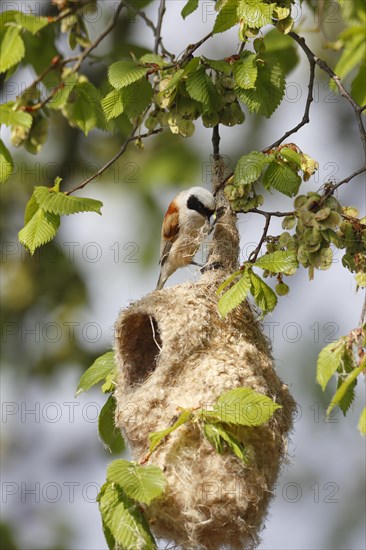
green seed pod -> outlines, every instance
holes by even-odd
[[[328,217],[325,219],[319,222],[319,224],[320,228],[324,229],[328,228],[335,229],[338,227],[342,220],[341,215],[334,211],[331,211]]]
[[[41,150],[44,144],[48,138],[49,120],[43,116],[39,116],[34,119],[28,138],[25,143],[26,150],[32,154],[38,154]]]
[[[151,115],[146,119],[145,124],[146,128],[151,131],[155,129],[159,123],[158,118],[154,116]]]
[[[317,221],[321,221],[326,219],[329,215],[331,211],[332,210],[328,207],[325,207],[320,210],[315,214],[315,218]]]
[[[339,213],[343,212],[342,211],[342,208],[339,202],[333,197],[328,197],[324,203],[324,206],[328,207],[332,210],[334,210]]]
[[[275,290],[278,295],[280,296],[284,296],[288,294],[290,289],[288,285],[282,282],[280,282],[275,286]]]
[[[305,267],[307,267],[309,264],[309,255],[303,245],[301,245],[298,250],[297,257],[298,261]]]
[[[342,209],[344,215],[351,217],[358,218],[359,216],[359,212],[357,208],[353,206],[347,206]]]
[[[224,88],[228,90],[233,90],[235,87],[235,82],[233,78],[226,76],[225,76],[220,79],[220,82],[223,87]]]
[[[295,216],[287,216],[283,219],[282,224],[282,228],[285,229],[289,229],[289,230],[294,228],[297,220]]]
[[[194,134],[195,128],[194,123],[190,120],[189,120],[184,119],[179,122],[179,134],[184,137],[190,137]]]
[[[186,97],[180,94],[176,99],[177,108],[177,112],[181,115],[188,118],[192,119],[197,117],[199,113],[198,105],[193,99]]]
[[[307,197],[304,195],[300,195],[296,197],[294,201],[294,206],[296,210],[300,210],[304,208],[307,201]]]
[[[202,121],[204,126],[208,128],[211,128],[216,126],[219,122],[220,121],[218,113],[206,113],[202,115]]]
[[[16,125],[11,127],[11,144],[15,147],[19,147],[24,144],[28,137],[30,132],[30,129],[26,128],[23,126]]]

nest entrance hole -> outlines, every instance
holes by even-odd
[[[154,370],[161,350],[162,344],[159,328],[156,318],[153,315],[145,313],[135,313],[130,315],[125,319],[119,339],[120,350],[124,358],[125,366],[125,373],[127,381],[130,386],[143,383]]]

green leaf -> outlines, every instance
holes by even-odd
[[[299,56],[293,40],[292,38],[279,32],[275,28],[265,35],[264,42],[267,55],[268,54],[279,62],[284,73],[287,74],[293,70],[297,65],[299,61]]]
[[[34,191],[34,195],[39,205],[45,211],[60,215],[68,215],[83,212],[94,212],[101,214],[100,210],[103,205],[100,201],[88,198],[68,196],[61,192],[54,192],[49,188],[42,186],[37,186]]]
[[[142,80],[142,81],[134,83],[120,90],[123,107],[124,111],[130,119],[134,119],[144,111],[150,104],[153,92],[151,84],[146,80]]]
[[[102,409],[98,418],[98,427],[99,435],[108,450],[112,453],[119,453],[123,451],[125,447],[125,443],[119,428],[115,424],[116,399],[111,394]]]
[[[217,72],[220,72],[226,75],[230,75],[232,71],[232,68],[230,64],[224,60],[214,60],[203,57],[203,59],[204,63],[208,65],[210,67]]]
[[[300,154],[288,147],[282,147],[280,151],[279,152],[280,155],[288,161],[294,163],[300,167],[301,167],[302,163],[303,163],[304,159],[303,155]]]
[[[168,64],[167,63],[160,55],[152,53],[146,53],[141,57],[139,61],[144,64],[147,63],[152,63],[158,65],[159,67],[163,67]]]
[[[139,548],[145,550],[156,550],[157,547],[146,521],[139,509],[138,505],[128,498],[126,494],[115,484],[108,483],[104,485],[98,498],[100,510],[103,522],[110,535],[109,540],[113,538],[116,544],[116,548],[120,548],[124,550],[135,550]]]
[[[267,165],[271,163],[273,159],[270,155],[266,155],[260,152],[254,151],[250,153],[241,157],[238,162],[235,169],[234,177],[234,181],[235,185],[246,185],[255,182],[260,176],[263,170]]]
[[[70,95],[75,86],[78,82],[78,78],[79,78],[77,74],[72,74],[65,77],[62,82],[59,89],[56,94],[47,105],[50,108],[54,110],[60,110],[65,106]]]
[[[296,255],[293,251],[282,251],[278,250],[272,253],[268,253],[259,258],[253,265],[264,270],[267,270],[273,273],[285,273],[290,271],[298,267],[298,263]]]
[[[277,108],[281,102],[285,91],[285,75],[279,63],[274,59],[261,54],[260,59],[264,60],[264,64],[258,64],[258,74],[256,82],[255,89],[249,89],[245,90],[241,88],[236,88],[236,92],[240,100],[246,104],[251,112],[258,113],[269,118]]]
[[[32,194],[32,195],[26,206],[25,212],[24,225],[25,225],[31,220],[38,210],[39,206],[34,196],[34,194]]]
[[[72,123],[77,125],[84,133],[87,136],[89,132],[98,126],[99,116],[103,114],[101,106],[101,98],[99,90],[92,84],[88,82],[83,82],[77,84],[74,88],[74,100],[68,103],[65,108],[67,117]]]
[[[273,11],[276,4],[266,4],[259,0],[240,0],[238,4],[238,13],[239,17],[243,19],[247,27],[254,28],[259,28],[268,24],[272,24]]]
[[[202,411],[203,418],[214,418],[226,424],[250,426],[257,426],[266,423],[281,406],[270,398],[249,388],[240,387],[229,391],[220,396],[212,411]]]
[[[355,396],[355,388],[357,384],[357,380],[354,380],[348,387],[344,395],[341,399],[338,404],[339,407],[342,411],[345,417],[347,413],[354,400]],[[339,378],[338,381],[338,390],[343,382],[341,378]]]
[[[13,27],[7,27],[5,28],[0,28],[0,73],[3,73],[21,61],[25,54],[25,48],[24,43],[20,35],[20,29]]]
[[[365,406],[360,416],[358,424],[358,428],[361,434],[365,436],[366,436],[366,408]]]
[[[213,34],[221,33],[229,29],[235,25],[239,22],[239,18],[237,14],[237,0],[228,0],[224,5],[220,12],[217,15],[213,29]]]
[[[242,275],[243,271],[241,270],[239,270],[235,272],[224,281],[219,287],[216,292],[217,295],[220,295],[223,290],[229,285],[237,278]]]
[[[274,291],[259,277],[250,270],[251,285],[251,289],[250,291],[254,298],[256,304],[262,311],[264,315],[270,312],[276,307],[277,303],[277,297]]]
[[[101,102],[102,108],[107,121],[116,118],[123,113],[124,109],[121,92],[120,90],[113,89]]]
[[[125,87],[141,79],[146,75],[148,70],[147,68],[138,66],[134,61],[129,60],[127,61],[119,61],[112,64],[109,68],[108,75],[110,84],[116,89],[120,89]]]
[[[366,49],[364,25],[358,25],[347,29],[339,36],[345,42],[345,48],[341,56],[334,69],[335,74],[342,79],[346,76],[360,63],[364,62],[366,55]]]
[[[317,364],[317,373],[316,378],[322,389],[324,391],[330,379],[335,372],[342,367],[343,361],[343,357],[346,347],[346,343],[344,339],[339,340],[331,343],[322,349],[318,357]]]
[[[180,415],[177,421],[171,426],[163,430],[155,432],[149,434],[150,447],[148,451],[153,452],[156,448],[163,440],[167,436],[169,435],[179,427],[187,422],[191,419],[191,414],[192,414],[190,410],[186,410],[184,409]]]
[[[272,187],[287,196],[292,197],[297,194],[302,181],[300,176],[286,163],[281,163],[274,161],[268,167],[264,175],[263,182],[264,186],[268,189]]]
[[[60,224],[60,217],[45,211],[43,209],[39,208],[28,223],[25,226],[18,234],[19,240],[30,252],[33,255],[36,249],[42,245],[47,243],[53,239],[56,234]]]
[[[365,368],[365,364],[361,362],[361,364],[350,373],[336,392],[333,397],[331,403],[328,408],[326,414],[329,415],[336,405],[337,405],[341,402],[350,386],[353,384],[357,377]]]
[[[258,71],[256,61],[256,55],[249,52],[245,52],[241,57],[241,59],[233,64],[232,68],[235,81],[240,88],[247,89],[254,88],[257,78]]]
[[[224,317],[234,309],[245,300],[249,292],[251,283],[249,273],[246,269],[243,274],[240,280],[231,287],[219,300],[218,305],[218,309],[221,316]]]
[[[210,77],[206,73],[205,69],[202,67],[195,72],[189,75],[186,82],[186,88],[189,95],[194,99],[204,105],[204,112],[213,112],[217,108],[219,99],[217,90]]]
[[[99,357],[95,361],[83,374],[80,379],[75,397],[86,391],[106,378],[111,371],[115,368],[114,352],[110,351]]]
[[[125,493],[131,498],[137,501],[145,504],[149,504],[155,499],[164,493],[166,486],[166,480],[162,470],[158,467],[153,465],[147,466],[143,466],[119,458],[110,464],[107,471],[107,481],[116,483],[121,486]]]
[[[362,106],[366,104],[366,62],[360,66],[359,71],[352,83],[351,90],[351,94],[353,98],[358,104]]]
[[[11,175],[13,171],[14,167],[14,163],[10,153],[1,139],[0,140],[0,183],[5,182]]]
[[[0,26],[4,25],[8,25],[10,23],[15,23],[24,29],[34,34],[49,24],[49,20],[45,17],[37,15],[27,14],[21,11],[14,10],[11,10],[0,13]]]
[[[188,0],[188,1],[181,11],[181,15],[183,18],[184,19],[189,15],[195,11],[198,7],[199,3],[199,0]]]
[[[236,456],[244,463],[248,463],[248,458],[244,448],[243,444],[239,441],[229,432],[222,425],[205,422],[203,426],[203,431],[204,435],[213,446],[218,453],[221,454],[224,452],[225,448],[232,452]]]
[[[29,129],[32,125],[33,121],[33,117],[28,113],[21,111],[13,109],[14,102],[10,102],[5,104],[0,105],[0,124],[5,124],[6,126],[19,125]]]

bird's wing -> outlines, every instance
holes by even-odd
[[[159,262],[162,266],[166,259],[172,246],[178,235],[179,229],[179,215],[178,208],[172,202],[169,206],[163,222],[162,229],[161,241],[160,252],[160,258]]]

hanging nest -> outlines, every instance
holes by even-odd
[[[136,461],[142,460],[148,450],[148,434],[161,430],[175,422],[180,408],[198,408],[213,405],[221,394],[238,387],[250,388],[271,398],[282,406],[266,424],[256,427],[237,426],[235,436],[244,443],[251,461],[246,465],[231,453],[219,454],[204,436],[198,423],[187,423],[170,435],[152,454],[149,461],[162,469],[168,483],[168,489],[162,498],[152,503],[146,513],[155,536],[173,541],[177,548],[217,550],[221,548],[242,550],[256,545],[281,464],[286,458],[287,435],[291,428],[295,404],[287,388],[275,373],[269,345],[255,314],[248,303],[244,303],[223,320],[218,313],[216,289],[237,267],[239,239],[234,216],[219,193],[219,216],[209,257],[209,264],[217,268],[205,272],[198,283],[187,283],[151,293],[122,311],[116,323],[115,351],[119,370],[119,377],[115,395],[117,403],[116,423],[123,431]]]

